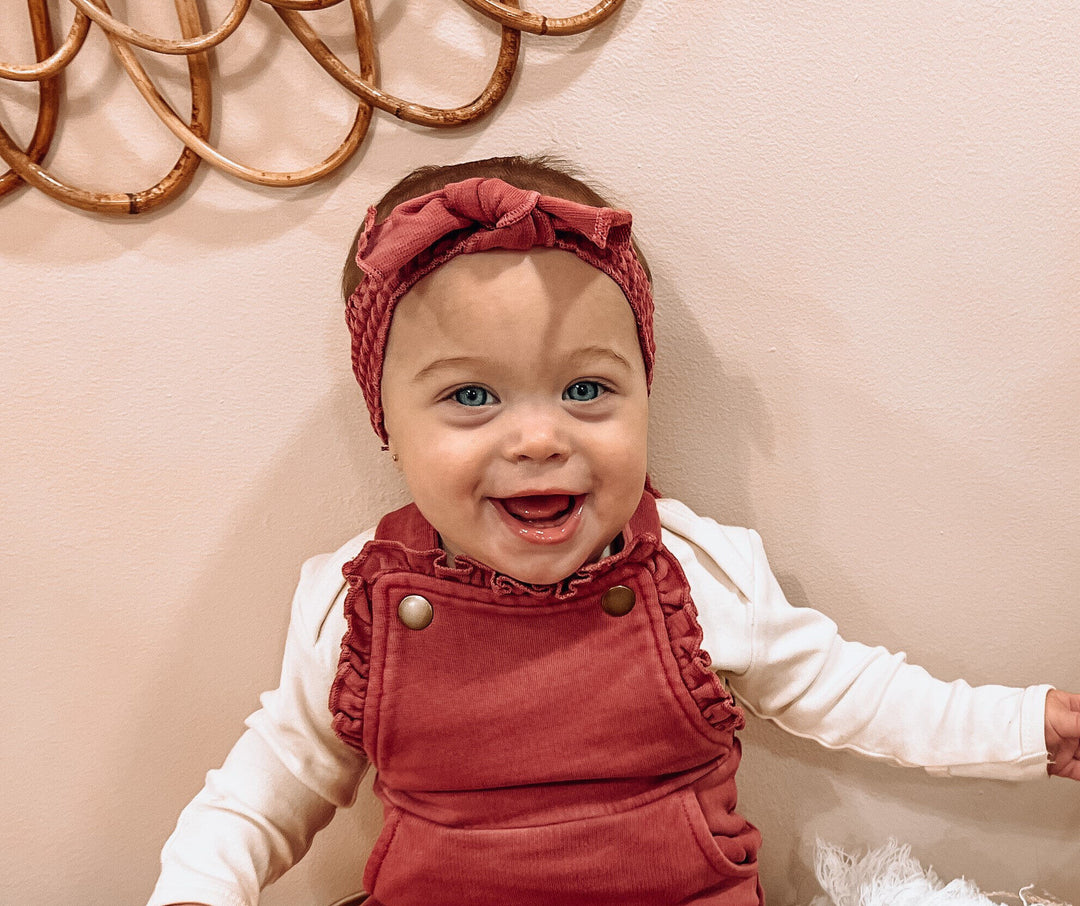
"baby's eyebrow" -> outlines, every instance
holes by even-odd
[[[414,379],[418,380],[443,370],[457,368],[468,368],[480,366],[482,360],[475,357],[461,356],[437,359],[427,364],[415,374]]]
[[[566,356],[566,363],[573,367],[580,368],[600,360],[606,361],[628,371],[632,371],[633,367],[628,359],[610,347],[601,345],[590,345],[575,349]],[[478,356],[449,356],[431,361],[414,374],[413,380],[419,381],[445,370],[461,369],[474,371],[492,363],[488,360]]]
[[[607,360],[628,370],[632,370],[631,363],[622,355],[610,347],[597,345],[591,345],[575,350],[568,358],[574,362],[585,360],[591,361],[598,358]]]

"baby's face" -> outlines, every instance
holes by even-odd
[[[609,277],[565,250],[534,249],[528,252],[494,251],[458,256],[422,280],[397,304],[384,361],[382,396],[389,441],[417,507],[437,531],[450,556],[466,555],[519,580],[539,584],[558,582],[598,556],[628,522],[642,495],[646,469],[648,406],[646,378],[634,317],[620,287]]]

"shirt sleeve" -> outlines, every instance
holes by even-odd
[[[1046,685],[1018,688],[939,681],[921,668],[907,663],[905,654],[843,640],[834,621],[814,609],[791,606],[770,569],[759,537],[754,531],[724,527],[696,515],[679,503],[665,501],[661,511],[671,535],[664,540],[684,565],[714,669],[724,675],[741,704],[792,733],[831,748],[846,749],[904,766],[920,766],[932,774],[1016,780],[1047,777],[1044,723]]]
[[[336,553],[307,561],[294,597],[279,687],[260,696],[261,707],[246,720],[247,728],[220,768],[209,771],[203,788],[183,811],[161,854],[162,870],[148,906],[190,902],[221,906],[256,906],[261,889],[281,875],[306,853],[315,834],[330,821],[337,807],[351,804],[368,762],[339,740],[333,732],[327,701],[345,627],[342,604],[345,588],[340,566],[357,553],[368,536],[360,536]]]

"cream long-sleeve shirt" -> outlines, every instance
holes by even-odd
[[[1045,776],[1044,707],[1048,686],[1017,688],[939,682],[900,654],[843,640],[831,619],[813,609],[790,606],[771,572],[758,534],[702,518],[674,499],[657,501],[665,545],[682,562],[703,631],[703,647],[744,707],[795,734],[821,743],[939,774],[1018,780]],[[366,532],[332,553],[305,562],[294,598],[279,687],[261,696],[261,708],[247,719],[247,729],[219,769],[208,772],[205,787],[184,810],[162,853],[162,871],[148,906],[193,902],[222,906],[256,906],[260,890],[297,862],[338,808],[351,804],[368,763],[333,734],[327,702],[345,631],[343,567],[375,533]]]

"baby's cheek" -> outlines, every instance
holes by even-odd
[[[429,439],[426,445],[425,454],[435,467],[448,468],[460,468],[478,463],[483,459],[484,446],[479,438],[472,437],[465,432],[441,433]]]
[[[613,438],[609,446],[612,456],[618,459],[621,469],[638,470],[643,471],[647,460],[648,440],[648,425],[647,418],[629,421],[623,425],[617,437]]]

